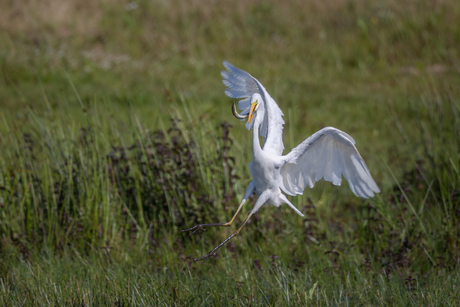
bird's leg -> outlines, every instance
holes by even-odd
[[[213,255],[215,251],[216,251],[230,240],[239,234],[239,233],[244,226],[247,222],[254,212],[252,210],[251,212],[248,216],[243,222],[241,226],[231,235],[225,240],[216,247],[210,252],[204,256],[198,259],[194,259],[195,263],[197,261],[205,260],[201,263],[203,264]]]
[[[200,230],[204,231],[207,230],[203,227],[214,226],[221,226],[226,227],[231,226],[234,220],[239,212],[246,201],[246,199],[243,199],[236,212],[230,221],[225,223],[202,224],[195,225],[195,226],[189,229],[181,230],[181,232],[187,232],[191,231],[191,233],[187,236],[189,236],[193,235],[196,231]]]
[[[196,231],[201,230],[205,231],[206,230],[202,227],[213,226],[221,226],[226,227],[231,226],[234,220],[244,204],[254,191],[254,183],[250,182],[241,202],[236,212],[230,221],[226,223],[222,223],[204,224],[199,224],[189,229],[182,230],[182,232],[187,232],[191,231],[192,232],[188,235],[190,236],[196,232]]]

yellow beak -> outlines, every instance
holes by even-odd
[[[255,110],[258,104],[258,101],[257,100],[255,101],[251,104],[251,106],[248,118],[248,122],[251,123],[254,115]]]

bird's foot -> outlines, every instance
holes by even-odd
[[[200,224],[199,224],[189,229],[181,230],[181,232],[186,232],[193,231],[187,236],[189,236],[193,235],[196,231],[201,230],[201,231],[205,231],[207,230],[203,227],[206,225]]]
[[[213,253],[214,251],[214,250],[212,251],[204,256],[200,258],[196,259],[194,259],[194,262],[200,261],[204,261],[200,264],[204,264],[207,260],[208,261],[211,256],[216,255],[218,255]]]
[[[200,258],[196,259],[194,259],[195,263],[197,261],[201,261],[203,260],[202,264],[209,260],[210,257],[221,247],[234,237],[238,235],[239,231],[238,229],[236,232],[235,232],[229,237],[221,243],[211,251],[204,256]]]

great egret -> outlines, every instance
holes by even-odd
[[[366,198],[372,197],[380,191],[354,144],[353,138],[344,132],[332,127],[323,128],[308,138],[286,155],[282,155],[284,147],[282,139],[282,133],[284,121],[282,111],[260,82],[245,71],[234,66],[224,60],[223,65],[229,71],[222,71],[223,82],[227,88],[224,93],[231,98],[245,98],[239,101],[239,108],[243,110],[239,115],[234,102],[232,106],[233,115],[242,121],[247,119],[246,128],[252,129],[253,145],[253,160],[249,165],[253,179],[250,183],[236,212],[228,223],[200,224],[182,231],[191,231],[190,235],[206,226],[230,226],[248,198],[255,192],[258,198],[252,210],[239,228],[229,237],[210,252],[201,258],[193,260],[206,262],[213,253],[238,234],[253,214],[258,211],[261,206],[267,203],[278,207],[283,204],[288,204],[299,216],[304,216],[287,198],[282,192],[292,196],[302,194],[307,184],[311,189],[316,182],[323,178],[337,186],[341,184],[342,176],[347,180],[351,189],[356,196]],[[259,133],[265,140],[262,149],[259,142]]]

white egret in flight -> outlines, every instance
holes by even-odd
[[[261,206],[267,203],[278,207],[283,204],[287,204],[300,216],[304,216],[287,198],[283,193],[293,196],[297,194],[302,194],[307,185],[312,189],[316,182],[323,178],[338,186],[342,183],[342,175],[347,180],[352,191],[356,196],[366,198],[372,197],[380,191],[355,145],[353,138],[344,132],[332,127],[326,127],[315,133],[293,149],[286,155],[282,155],[284,147],[282,139],[282,134],[284,121],[282,111],[260,82],[248,73],[225,61],[222,65],[229,71],[222,71],[223,82],[227,88],[224,93],[231,98],[243,98],[238,105],[242,112],[238,113],[234,103],[232,107],[232,111],[235,117],[241,120],[247,120],[246,127],[249,131],[252,127],[253,149],[253,160],[249,165],[253,179],[250,183],[236,212],[228,223],[200,224],[182,231],[191,231],[190,235],[207,226],[230,226],[248,198],[254,193],[259,196],[252,210],[239,228],[229,237],[210,252],[201,258],[193,260],[206,262],[213,253],[238,234],[253,214],[259,210]],[[259,131],[264,140],[263,148],[259,142]]]

